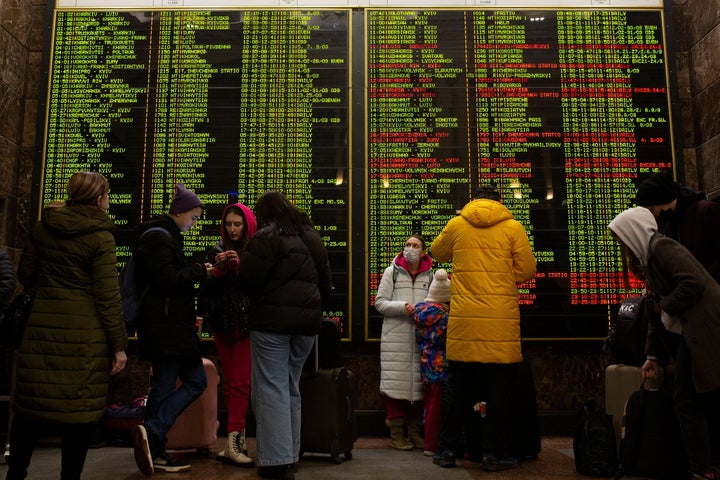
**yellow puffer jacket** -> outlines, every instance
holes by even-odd
[[[517,284],[530,280],[536,272],[536,262],[526,233],[523,227],[501,203],[487,199],[478,199],[466,204],[459,217],[452,218],[432,244],[431,253],[436,262],[452,262],[451,304],[447,333],[447,356],[449,360],[468,362],[491,363],[516,363],[522,361],[520,327]]]

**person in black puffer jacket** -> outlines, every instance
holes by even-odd
[[[251,299],[249,324],[252,353],[252,402],[257,424],[256,438],[258,474],[267,478],[294,479],[292,464],[298,462],[300,446],[300,403],[299,380],[304,363],[313,348],[314,336],[319,332],[322,318],[322,308],[332,292],[332,277],[326,248],[308,216],[294,205],[281,192],[269,191],[260,197],[254,209],[261,227],[248,244],[240,259],[238,277],[242,285],[247,288]]]

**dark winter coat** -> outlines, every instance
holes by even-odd
[[[655,234],[650,241],[646,275],[647,286],[662,297],[661,306],[664,311],[680,320],[684,337],[692,358],[693,376],[694,385],[699,394],[720,388],[720,304],[720,287],[689,251],[677,242],[659,234]],[[663,329],[662,324],[650,322],[646,350],[646,354],[657,356],[661,354],[661,338],[658,334],[658,329]]]
[[[296,235],[285,235],[272,225],[261,228],[249,242],[246,251],[241,255],[238,276],[239,280],[248,290],[251,298],[250,317],[250,329],[269,333],[313,335],[319,332],[322,316],[322,306],[327,302],[332,290],[332,280],[327,251],[319,235],[309,224],[301,237]]]
[[[235,272],[229,272],[221,277],[209,276],[201,286],[201,295],[199,303],[201,307],[201,313],[206,314],[207,328],[210,332],[228,334],[247,333],[249,318],[250,299],[246,294]],[[206,261],[214,264],[216,255],[225,251],[222,242],[218,241],[216,245],[207,251]]]
[[[208,329],[212,332],[232,335],[247,334],[249,319],[249,312],[250,300],[240,283],[236,271],[232,269],[227,269],[226,273],[219,276],[211,275],[202,283],[199,304],[201,313],[205,315]],[[236,203],[226,206],[220,218],[225,220],[228,210],[232,207],[239,208],[243,213],[244,224],[248,238],[252,238],[257,230],[257,220],[251,209],[243,204]],[[226,250],[226,245],[233,245],[225,226],[221,224],[221,239],[217,241],[216,245],[207,251],[205,261],[214,265],[216,256]],[[236,252],[241,256],[243,248],[236,248]]]
[[[9,304],[12,299],[16,284],[16,277],[13,264],[8,254],[4,250],[0,250],[0,310],[5,309]]]
[[[186,259],[183,249],[183,237],[179,228],[173,219],[167,213],[156,217],[140,225],[137,232],[139,238],[135,252],[137,263],[136,275],[138,291],[143,292],[149,287],[141,300],[138,327],[138,335],[141,358],[148,360],[171,357],[200,356],[200,344],[196,329],[195,284],[206,277],[204,265],[197,263],[193,264]],[[156,230],[141,236],[143,231],[155,227],[161,227],[168,232]]]
[[[127,336],[121,309],[113,223],[103,211],[94,206],[77,205],[65,207],[44,209],[41,220],[34,228],[31,241],[25,247],[18,271],[19,279],[25,287],[35,286],[35,300],[19,352],[17,367],[17,382],[12,404],[16,414],[26,415],[43,422],[58,423],[85,423],[98,421],[102,417],[107,400],[108,382],[114,353],[127,349]]]
[[[678,196],[674,218],[675,222],[672,226],[670,236],[677,240],[689,250],[716,280],[720,283],[720,238],[720,204],[705,199],[705,195],[683,188]]]

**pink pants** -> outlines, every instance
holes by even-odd
[[[246,421],[246,415],[249,402],[251,387],[251,351],[249,335],[215,334],[214,339],[221,363],[225,394],[228,412],[228,422],[227,429],[228,433],[245,429]]]

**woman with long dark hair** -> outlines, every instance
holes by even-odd
[[[256,443],[258,474],[264,478],[294,479],[294,464],[298,462],[300,449],[301,405],[299,384],[302,368],[313,346],[314,336],[320,329],[323,305],[327,302],[332,290],[332,281],[326,248],[307,214],[296,207],[281,192],[269,191],[260,197],[255,207],[260,227],[241,256],[238,271],[240,282],[249,291],[251,299],[249,324],[252,353],[252,402],[257,425]]]
[[[238,279],[239,258],[257,229],[256,219],[251,209],[239,202],[225,207],[222,215],[221,236],[216,245],[208,250],[206,261],[215,264],[211,275],[203,282],[200,300],[204,304],[207,324],[212,333],[222,367],[223,381],[228,413],[227,429],[228,435],[226,448],[218,453],[218,459],[243,467],[250,467],[255,464],[248,455],[245,432],[247,411],[250,398],[251,384],[251,349],[248,329],[249,313],[249,299]]]

